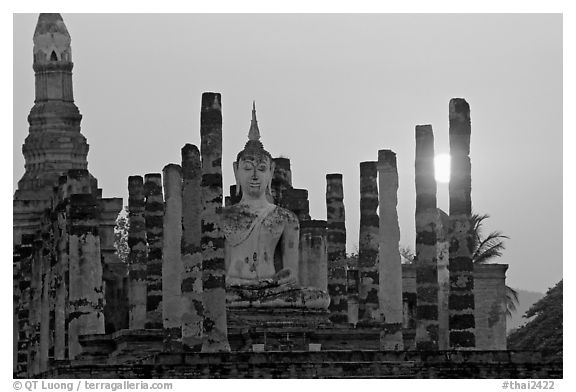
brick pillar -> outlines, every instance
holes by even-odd
[[[41,282],[43,271],[42,243],[42,239],[36,234],[33,243],[33,250],[31,264],[30,300],[30,309],[29,313],[30,327],[29,357],[28,362],[29,375],[37,375],[40,369],[39,356],[40,332],[41,295],[42,291],[42,286]]]
[[[126,263],[122,262],[117,255],[114,245],[114,230],[116,225],[116,221],[123,206],[123,202],[122,198],[105,198],[98,200],[100,218],[98,227],[101,245],[101,251],[103,262],[103,272],[105,303],[104,311],[106,334],[110,333],[123,329],[127,329],[129,316],[128,311],[128,300],[123,282],[126,277],[127,271]]]
[[[438,224],[436,228],[437,238],[437,251],[436,251],[438,274],[438,315],[439,337],[438,341],[440,350],[447,350],[450,348],[449,341],[449,311],[448,304],[450,289],[450,277],[448,269],[449,257],[449,245],[447,232],[449,225],[449,216],[443,211],[437,208],[438,216]]]
[[[377,213],[378,203],[377,170],[377,162],[362,162],[360,165],[360,224],[359,247],[359,266],[358,264],[360,285],[359,290],[359,314],[358,316],[360,320],[377,320],[379,303],[378,296],[379,281],[378,264],[377,258],[378,254],[379,222],[379,218]]]
[[[202,174],[201,189],[202,199],[201,228],[203,303],[204,308],[202,352],[230,351],[227,335],[227,322],[225,296],[224,236],[219,226],[218,219],[218,214],[223,202],[222,177],[222,126],[221,97],[219,93],[203,93],[201,111],[201,150]]]
[[[293,212],[297,215],[299,222],[311,219],[309,212],[308,190],[304,189],[299,189],[292,188],[284,190],[283,192],[280,206],[289,210]]]
[[[64,360],[68,359],[68,334],[69,308],[68,293],[69,279],[68,240],[69,235],[68,230],[68,200],[59,198],[58,203],[55,209],[55,241],[56,247],[55,251],[57,257],[54,282],[55,286],[54,343],[54,360]]]
[[[396,154],[390,150],[379,150],[378,155],[379,199],[379,271],[379,304],[380,312],[383,316],[383,327],[381,342],[381,348],[385,350],[403,350],[402,324],[403,319],[402,284],[402,268],[399,250],[400,233],[397,210],[398,199],[397,195],[398,187],[398,177],[396,159]]]
[[[300,225],[300,236],[299,249],[300,253],[299,270],[299,283],[305,287],[312,287],[320,289],[326,292],[328,287],[327,272],[328,261],[327,248],[327,238],[326,221],[320,220],[303,221]]]
[[[331,300],[329,307],[330,315],[330,320],[335,323],[344,323],[348,322],[348,314],[346,262],[346,238],[345,215],[345,209],[343,201],[343,191],[342,174],[327,174],[326,179],[327,183],[326,192],[327,220],[328,272],[328,290]]]
[[[181,290],[183,267],[181,253],[182,231],[182,177],[181,166],[174,164],[164,166],[163,173],[163,178],[166,203],[164,218],[163,260],[161,273],[162,279],[162,313],[164,337],[164,346],[166,351],[173,351],[181,349],[182,327],[182,294]]]
[[[480,350],[507,350],[506,335],[506,286],[505,282],[506,276],[507,264],[476,264],[474,267],[474,281],[476,336],[476,348]]]
[[[358,321],[359,309],[359,292],[360,282],[359,277],[358,262],[357,258],[348,258],[346,268],[347,294],[347,313],[348,323],[351,324],[356,325]]]
[[[201,234],[201,214],[202,210],[201,191],[201,170],[200,153],[196,145],[186,144],[182,149],[182,173],[183,177],[182,192],[182,237],[181,248],[183,268],[182,286],[181,286],[183,306],[182,311],[182,341],[186,349],[200,352],[202,343],[202,319],[203,315],[202,298],[202,250],[200,246]]]
[[[274,158],[275,168],[273,175],[271,186],[272,187],[271,192],[274,200],[274,204],[281,205],[284,194],[285,191],[292,188],[292,180],[290,163],[290,159],[280,157],[282,158]]]
[[[162,264],[163,230],[164,204],[162,189],[162,177],[160,173],[150,173],[145,175],[144,180],[145,211],[144,213],[148,251],[146,269],[147,297],[146,305],[147,315],[145,328],[149,329],[159,329],[163,327],[162,314],[162,297],[163,293],[162,288]]]
[[[128,190],[129,194],[128,207],[129,213],[128,217],[129,223],[128,240],[128,244],[130,251],[128,258],[129,268],[129,329],[141,329],[145,328],[146,316],[146,301],[147,297],[146,278],[146,271],[147,249],[144,212],[145,208],[143,181],[142,176],[130,176],[128,180]]]
[[[52,254],[51,249],[53,242],[53,238],[51,234],[51,229],[50,212],[47,212],[44,216],[41,226],[42,227],[41,238],[42,242],[41,247],[42,273],[40,279],[40,285],[42,289],[40,296],[40,315],[39,344],[39,371],[42,372],[48,370],[50,345],[52,341],[51,335],[50,322],[51,309],[53,305],[50,294],[52,278]]]
[[[20,332],[19,327],[19,317],[18,312],[21,295],[20,288],[20,274],[21,262],[20,245],[16,243],[13,248],[13,314],[12,318],[13,320],[13,374],[18,376],[18,352],[19,336]]]
[[[17,373],[19,377],[25,377],[29,376],[29,349],[31,334],[30,317],[31,295],[31,283],[32,267],[33,249],[34,235],[26,234],[22,234],[21,244],[19,248],[20,261],[19,280],[19,290],[20,294],[18,306],[18,329],[19,333],[18,348],[18,356]]]
[[[415,350],[416,306],[416,266],[413,264],[402,264],[402,289],[403,311],[403,338],[404,350]]]
[[[416,126],[415,133],[416,144],[415,155],[415,177],[416,199],[415,224],[416,232],[416,247],[415,262],[417,267],[416,271],[417,293],[416,348],[420,350],[438,350],[439,331],[438,318],[438,290],[437,257],[437,241],[436,228],[438,224],[438,215],[436,207],[436,186],[434,166],[434,137],[431,125]]]
[[[70,207],[69,214],[70,220],[69,243],[69,302],[70,306],[69,323],[69,358],[74,359],[82,351],[78,340],[79,336],[89,334],[104,334],[105,330],[103,310],[104,301],[102,275],[102,267],[100,249],[100,240],[98,234],[98,210],[96,200],[92,194],[72,194],[70,198]]]
[[[449,129],[451,164],[451,176],[449,185],[450,211],[449,244],[450,242],[449,255],[450,289],[449,302],[449,312],[450,348],[475,348],[474,290],[472,251],[470,247],[472,243],[473,229],[470,221],[471,211],[471,184],[470,139],[471,130],[469,105],[464,99],[450,99],[449,110]]]

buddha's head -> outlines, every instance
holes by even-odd
[[[275,166],[271,154],[264,149],[263,144],[259,141],[260,136],[256,118],[255,106],[253,106],[251,127],[248,136],[249,139],[242,151],[238,153],[236,161],[233,164],[234,173],[237,185],[237,189],[242,191],[243,198],[258,199],[270,194],[271,184]]]

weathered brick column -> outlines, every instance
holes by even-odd
[[[299,222],[311,219],[309,212],[309,208],[308,191],[305,189],[290,188],[283,191],[281,202],[280,206],[289,210],[293,212],[297,215]]]
[[[348,322],[348,314],[346,260],[346,240],[345,209],[343,201],[343,191],[342,174],[326,174],[327,185],[326,190],[327,224],[328,266],[328,290],[331,300],[329,307],[330,315],[330,320],[335,323],[344,323]]]
[[[449,302],[449,312],[450,348],[475,348],[474,290],[472,251],[470,247],[472,242],[473,230],[470,220],[471,212],[471,184],[470,139],[471,129],[469,104],[463,99],[456,98],[450,100],[449,109],[449,129],[451,164],[451,176],[449,185],[450,211],[449,244],[450,242],[449,255],[450,289]]]
[[[397,210],[398,199],[397,195],[398,187],[398,176],[396,160],[396,154],[390,150],[378,150],[379,201],[379,289],[379,305],[383,320],[381,344],[381,348],[385,350],[403,350],[402,324],[403,318],[402,279],[402,265],[399,251],[400,231]]]
[[[145,209],[143,182],[142,176],[130,176],[128,179],[128,190],[129,194],[128,207],[129,213],[128,217],[129,221],[128,244],[130,251],[128,260],[129,264],[129,329],[141,329],[145,328],[146,316],[146,301],[147,297],[146,276],[147,245],[146,240],[145,219],[144,215]]]
[[[68,199],[59,199],[55,211],[56,216],[55,223],[55,237],[57,260],[55,270],[55,276],[54,280],[55,290],[55,303],[54,328],[55,332],[54,341],[54,360],[64,360],[68,359],[68,330],[69,312],[70,312],[68,299],[69,277],[68,242],[69,234],[68,203]]]
[[[404,350],[414,350],[416,346],[415,341],[416,331],[415,333],[416,325],[416,268],[415,264],[402,264],[402,289],[403,311],[403,336]]]
[[[415,128],[416,147],[415,152],[415,178],[416,200],[415,222],[416,234],[416,247],[415,262],[417,267],[416,272],[417,295],[416,346],[417,350],[437,350],[439,337],[438,312],[438,286],[437,261],[437,240],[436,229],[438,222],[438,215],[436,207],[436,185],[434,165],[434,137],[431,125],[420,125]]]
[[[160,173],[150,173],[145,175],[144,180],[145,211],[144,215],[145,219],[146,235],[148,246],[148,251],[146,269],[147,295],[146,310],[147,308],[147,317],[145,325],[146,329],[159,329],[163,327],[162,314],[162,264],[164,201],[162,191],[162,177]]]
[[[40,323],[42,283],[41,280],[43,269],[43,259],[41,250],[42,246],[42,240],[38,235],[34,237],[33,246],[33,250],[31,264],[30,301],[29,315],[30,325],[30,331],[29,354],[28,367],[30,375],[35,375],[39,373],[39,366]]]
[[[474,264],[474,271],[475,316],[476,340],[476,348],[480,350],[507,350],[506,311],[506,286],[505,282],[506,276],[507,264]]]
[[[281,157],[279,158],[274,158],[275,168],[273,175],[271,186],[272,187],[271,192],[274,199],[274,204],[281,205],[285,190],[292,189],[292,180],[290,163],[290,159]]]
[[[359,292],[360,282],[357,258],[347,258],[346,272],[347,288],[347,311],[348,323],[355,325],[358,323],[359,307]]]
[[[14,244],[13,251],[13,311],[12,315],[13,329],[13,374],[18,375],[18,358],[19,328],[19,318],[18,311],[21,294],[19,284],[20,286],[20,273],[21,263],[20,244]]]
[[[104,310],[106,333],[111,333],[123,329],[127,329],[129,316],[128,307],[128,298],[124,284],[127,273],[127,266],[125,262],[121,261],[116,252],[114,244],[114,230],[116,225],[116,221],[123,206],[123,202],[122,198],[106,198],[102,199],[98,199],[99,211],[99,223],[98,230],[100,238],[101,248],[101,252],[103,263],[103,272],[105,303]]]
[[[437,208],[438,218],[436,230],[437,236],[437,248],[436,252],[438,273],[438,315],[439,337],[438,341],[440,350],[447,350],[450,348],[449,341],[449,309],[448,304],[450,289],[450,277],[448,269],[449,257],[449,244],[448,239],[449,217],[443,210]]]
[[[174,164],[164,166],[163,173],[163,180],[166,203],[163,227],[164,234],[163,245],[162,282],[162,313],[164,337],[164,346],[166,351],[173,351],[181,348],[182,323],[182,294],[181,290],[183,269],[181,253],[182,231],[182,179],[181,166]]]
[[[378,251],[379,227],[379,218],[377,213],[378,203],[377,168],[377,162],[360,162],[360,223],[359,246],[359,266],[358,264],[360,285],[359,290],[359,314],[358,316],[360,320],[377,320],[379,303],[378,294],[379,284]]]
[[[97,204],[93,194],[72,194],[70,198],[69,264],[69,301],[70,307],[68,340],[69,338],[69,358],[74,359],[82,351],[78,340],[79,336],[89,334],[104,334],[105,330],[103,311],[104,302],[100,245],[97,226],[98,222]]]
[[[202,320],[203,316],[202,295],[202,250],[200,246],[201,234],[201,214],[202,210],[201,191],[201,170],[200,153],[196,145],[186,144],[182,149],[182,173],[183,177],[182,192],[182,237],[181,248],[183,268],[183,272],[181,289],[182,293],[182,341],[186,349],[200,352],[202,344]]]
[[[18,354],[17,375],[24,377],[29,376],[29,352],[31,333],[30,317],[31,295],[31,286],[33,249],[34,235],[26,234],[22,234],[21,244],[19,247],[20,265],[19,274],[19,290],[20,294],[18,306],[18,329],[19,333],[18,348]]]
[[[53,271],[52,254],[51,249],[53,242],[51,230],[50,212],[46,212],[41,225],[42,229],[41,234],[41,238],[42,242],[41,247],[42,272],[40,281],[42,289],[40,304],[41,308],[40,310],[39,351],[39,371],[42,372],[48,370],[49,360],[49,354],[50,346],[53,340],[50,328],[50,320],[51,310],[54,304],[50,295]]]
[[[328,286],[327,276],[328,272],[327,236],[326,221],[320,220],[308,220],[300,223],[300,238],[299,249],[300,253],[299,268],[299,283],[305,287],[314,287],[327,292]]]
[[[201,147],[202,175],[201,190],[202,198],[201,229],[203,304],[204,309],[203,330],[203,339],[202,352],[209,352],[230,351],[227,335],[227,322],[225,296],[224,236],[219,226],[218,215],[223,202],[222,177],[222,126],[221,97],[219,93],[203,93],[201,111]]]

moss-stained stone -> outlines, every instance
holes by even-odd
[[[469,104],[463,99],[455,98],[450,100],[449,107],[449,129],[451,164],[451,175],[449,187],[450,203],[450,222],[448,230],[449,246],[449,263],[448,267],[450,275],[449,314],[450,348],[475,348],[475,326],[474,317],[460,317],[474,315],[474,286],[471,241],[473,234],[473,228],[470,221],[471,211],[471,184],[470,139],[471,129]]]
[[[299,283],[304,287],[311,287],[319,289],[326,292],[328,284],[327,277],[328,273],[327,268],[328,261],[326,231],[326,221],[318,220],[303,221],[300,225],[300,238],[299,249],[300,253],[299,268]]]
[[[163,232],[164,203],[162,189],[162,177],[160,173],[150,173],[145,175],[143,185],[145,200],[145,210],[144,214],[148,249],[146,273],[147,291],[147,303],[146,301],[147,315],[145,328],[162,328],[162,266]]]
[[[70,231],[68,243],[69,275],[69,299],[70,311],[69,316],[68,338],[69,358],[74,359],[82,352],[78,339],[80,335],[93,334],[103,334],[105,330],[103,312],[104,300],[102,276],[102,268],[99,236],[94,234],[96,230],[97,219],[96,199],[90,194],[75,194],[70,196]]]
[[[343,189],[342,174],[326,174],[326,196],[327,218],[327,236],[328,258],[328,291],[331,300],[329,308],[330,316],[330,321],[337,323],[348,323],[348,312],[346,264],[346,240],[345,209],[343,201]]]
[[[186,144],[182,149],[182,174],[183,178],[182,191],[182,237],[181,248],[183,268],[183,272],[181,289],[182,293],[182,342],[185,348],[195,351],[200,351],[202,343],[202,320],[203,316],[202,293],[202,251],[200,246],[201,232],[201,214],[202,210],[201,193],[201,170],[200,153],[196,145]]]
[[[506,286],[505,281],[508,264],[478,264],[474,266],[474,285],[475,317],[476,339],[476,348],[480,350],[506,350],[507,347],[506,342]]]
[[[128,245],[130,250],[128,259],[129,269],[129,329],[141,329],[145,328],[146,318],[146,304],[147,296],[146,273],[147,249],[145,223],[145,200],[142,176],[130,176],[128,179],[128,190],[129,194],[128,205],[128,218],[129,222],[128,241]]]
[[[438,350],[438,293],[437,250],[437,238],[438,214],[436,204],[436,183],[434,175],[434,137],[431,125],[418,125],[415,130],[416,147],[415,152],[415,172],[416,206],[415,218],[416,228],[416,247],[415,261],[417,268],[416,274],[417,288],[417,306],[416,345],[417,349]]]
[[[165,209],[163,231],[164,231],[163,246],[162,281],[162,314],[165,350],[170,351],[179,350],[181,346],[182,316],[182,294],[181,290],[183,269],[181,252],[182,234],[182,177],[181,166],[174,164],[169,164],[163,168],[163,180],[165,196]]]
[[[396,155],[392,150],[379,150],[378,154],[379,200],[379,232],[378,241],[379,261],[378,265],[379,279],[379,311],[383,318],[383,326],[380,347],[385,350],[403,350],[403,345],[402,325],[403,321],[402,274],[401,259],[399,249],[400,231],[398,221],[397,205],[398,177]]]
[[[378,320],[380,317],[378,313],[379,303],[378,304],[379,272],[378,263],[379,219],[377,212],[378,205],[377,162],[360,162],[360,222],[358,266],[359,274],[359,305],[358,316],[359,320]]]
[[[203,327],[203,339],[202,352],[231,351],[227,338],[226,305],[224,247],[224,236],[219,225],[218,213],[222,207],[223,200],[222,179],[222,126],[221,97],[219,93],[203,93],[201,111],[201,171],[202,175],[201,186],[202,203],[201,224],[202,273],[203,293],[202,297],[204,310]]]

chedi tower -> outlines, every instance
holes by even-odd
[[[42,212],[44,201],[50,198],[54,186],[58,186],[58,178],[71,169],[87,169],[87,156],[89,147],[84,136],[80,132],[81,115],[73,100],[72,73],[71,38],[60,14],[40,14],[33,38],[33,67],[35,74],[35,101],[28,117],[29,133],[22,148],[25,161],[25,173],[18,183],[18,188],[14,196],[15,201],[31,201],[25,215],[21,215],[16,202],[14,213],[15,242],[23,233],[33,233],[37,228],[32,214]],[[90,175],[93,191],[97,188],[95,178]]]

